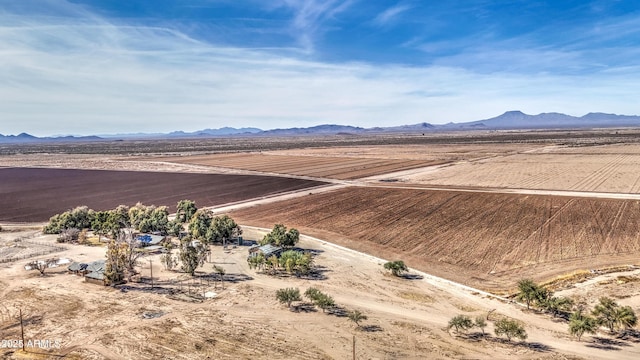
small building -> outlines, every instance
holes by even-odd
[[[104,276],[104,272],[106,267],[106,260],[99,260],[88,263],[84,263],[74,262],[69,265],[67,269],[71,273],[82,276],[84,277],[86,282],[88,282],[102,285],[106,285]]]
[[[268,258],[272,256],[280,257],[281,252],[282,253],[283,249],[282,247],[271,245],[273,244],[267,244],[260,246],[253,246],[249,248],[249,257],[254,257],[261,253],[265,257],[263,258]]]
[[[69,272],[75,275],[79,275],[82,276],[86,275],[87,271],[86,270],[89,264],[85,263],[73,262],[67,268]]]
[[[168,239],[164,236],[160,235],[148,234],[141,234],[137,236],[136,235],[136,240],[139,242],[142,247],[153,246],[160,246],[164,244],[167,240]]]
[[[105,280],[104,273],[105,272],[92,272],[84,276],[86,282],[91,283],[99,285],[107,285]]]
[[[88,264],[87,269],[86,267],[87,272],[85,276],[85,281],[88,282],[97,284],[102,285],[106,285],[105,280],[104,274],[106,267],[106,260],[98,260]]]
[[[147,246],[137,249],[135,249],[143,252],[146,254],[158,254],[167,252],[166,248],[164,246],[156,245],[149,245],[151,246]]]

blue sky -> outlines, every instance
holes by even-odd
[[[589,112],[640,114],[640,104],[636,95],[640,86],[640,4],[636,1],[524,1],[452,0],[447,1],[299,0],[0,0],[0,134],[26,132],[37,135],[188,131],[226,126],[272,128],[311,126],[326,123],[373,127],[429,122],[438,123],[469,121],[492,117],[509,110],[521,110],[527,113],[560,112],[579,116]]]

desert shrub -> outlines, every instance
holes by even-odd
[[[326,310],[335,306],[335,302],[332,297],[319,291],[318,289],[311,287],[306,290],[304,295],[312,301],[314,305],[320,308],[325,312]]]
[[[384,264],[384,268],[390,271],[395,276],[401,276],[404,272],[408,271],[408,268],[402,260],[396,260],[398,261],[394,261],[388,262]]]
[[[503,318],[494,323],[494,327],[495,327],[494,331],[496,336],[500,336],[505,335],[510,342],[512,338],[517,338],[523,340],[527,339],[527,334],[523,326],[518,322],[514,320]]]
[[[465,331],[472,328],[474,324],[470,317],[466,315],[458,315],[449,320],[448,329],[454,328],[457,334],[460,330]]]
[[[81,233],[79,229],[75,228],[70,228],[66,229],[62,229],[57,239],[57,242],[62,243],[76,242],[78,239]]]
[[[169,252],[164,254],[160,256],[160,260],[165,269],[170,271],[174,269],[178,264],[178,262],[176,258]]]
[[[284,288],[276,291],[276,297],[279,302],[287,305],[287,307],[290,307],[293,301],[301,301],[302,299],[298,288]]]

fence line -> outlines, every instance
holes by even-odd
[[[12,262],[26,259],[45,255],[66,250],[66,248],[64,247],[41,241],[33,240],[26,240],[33,237],[19,237],[14,240],[21,241],[23,244],[39,246],[47,249],[36,252],[33,252],[21,255],[9,257],[4,259],[0,259],[0,264],[8,263]]]

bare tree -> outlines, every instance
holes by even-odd
[[[224,288],[224,276],[226,272],[224,268],[220,266],[214,265],[213,269],[218,274],[223,290]]]
[[[76,242],[78,239],[80,232],[81,231],[77,228],[69,228],[61,230],[61,231],[57,239],[57,242],[63,243]]]
[[[27,264],[26,266],[30,267],[31,270],[37,270],[39,271],[41,276],[45,275],[46,268],[47,269],[54,266],[58,263],[59,258],[48,258],[50,259],[42,260],[35,260]]]
[[[144,253],[140,249],[142,245],[135,237],[132,229],[122,229],[119,233],[116,242],[122,246],[124,253],[125,267],[127,274],[127,280],[130,281],[133,275],[137,274],[135,268],[138,264],[138,260]]]

